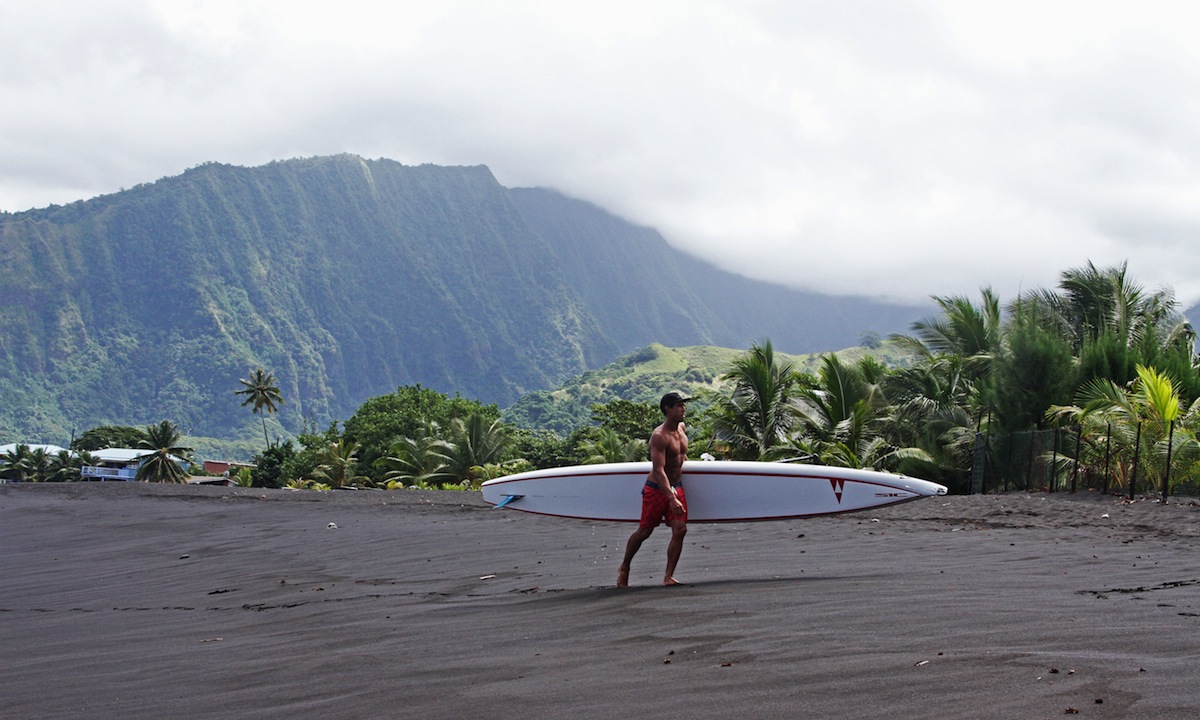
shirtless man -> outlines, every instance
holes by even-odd
[[[639,526],[628,539],[624,559],[618,571],[617,587],[622,588],[628,587],[630,564],[636,553],[660,522],[665,522],[673,532],[668,546],[666,568],[663,585],[677,585],[673,574],[681,553],[686,532],[686,500],[681,478],[683,464],[686,458],[688,441],[683,420],[686,412],[686,402],[690,401],[674,391],[662,396],[659,406],[666,419],[652,433],[649,444],[652,467],[642,491],[642,510]]]

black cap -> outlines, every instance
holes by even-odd
[[[665,412],[666,408],[670,407],[682,402],[683,403],[689,402],[692,398],[686,398],[676,392],[670,392],[661,397],[660,403],[660,409]]]

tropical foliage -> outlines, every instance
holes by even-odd
[[[186,483],[188,478],[186,466],[191,454],[191,448],[182,445],[183,433],[170,421],[165,420],[157,425],[151,425],[146,428],[146,439],[141,441],[139,448],[152,451],[149,455],[145,456],[137,469],[136,481],[167,483]]]
[[[1091,265],[1063,272],[1058,290],[1030,290],[1006,305],[988,288],[975,299],[960,296],[933,298],[940,314],[913,323],[911,332],[867,348],[806,358],[782,354],[767,339],[742,352],[650,346],[619,360],[610,370],[589,372],[572,382],[570,391],[530,395],[540,400],[502,418],[497,407],[412,384],[366,401],[345,424],[266,445],[249,477],[257,486],[473,488],[488,478],[533,467],[646,459],[646,437],[661,420],[656,398],[668,389],[694,396],[686,417],[693,456],[761,460],[792,460],[903,472],[942,482],[958,492],[980,487],[981,472],[1007,484],[1000,457],[1026,447],[1023,464],[1042,463],[1048,471],[1024,485],[1054,488],[1068,475],[1148,491],[1200,478],[1200,381],[1194,349],[1195,333],[1183,318],[1169,289],[1149,293],[1129,278],[1124,265],[1102,269]],[[67,462],[18,447],[0,462],[0,473],[8,479],[43,480],[70,476],[51,470]],[[269,408],[274,377],[262,371],[243,383],[246,404]],[[163,426],[146,428],[146,443],[161,454],[180,445]],[[553,427],[571,407],[567,432],[529,426],[540,411]],[[125,432],[107,427],[83,433],[79,445]],[[1054,441],[1018,441],[1032,433],[1050,433]],[[155,478],[172,479],[165,464]]]
[[[263,413],[262,419],[264,443],[270,445],[266,425],[266,414],[275,414],[278,410],[278,406],[284,403],[279,387],[272,373],[260,368],[254,371],[249,379],[239,379],[243,388],[234,393],[245,397],[241,403],[243,407],[249,405],[255,414]]]
[[[388,488],[411,486],[422,488],[439,488],[458,480],[449,469],[453,447],[450,443],[436,437],[437,425],[431,422],[424,432],[414,437],[401,437],[396,439],[389,448],[387,455],[375,461],[376,467],[384,470],[383,481]]]
[[[649,454],[648,441],[638,439],[626,439],[614,430],[606,428],[600,428],[592,438],[583,440],[580,446],[581,451],[584,457],[581,464],[591,464],[633,462],[647,459]]]
[[[84,431],[71,442],[71,449],[78,451],[95,451],[107,448],[137,448],[141,442],[147,439],[144,427],[104,425]]]
[[[1018,434],[1042,430],[1056,433],[1039,458],[1050,470],[1037,484],[1054,487],[1067,472],[1108,479],[1128,487],[1142,468],[1140,489],[1152,489],[1199,477],[1200,383],[1194,351],[1195,333],[1179,312],[1171,291],[1147,292],[1129,278],[1124,265],[1101,269],[1091,265],[1063,273],[1058,292],[1039,290],[1023,294],[1004,308],[991,289],[983,289],[977,302],[962,296],[933,298],[941,314],[913,323],[911,335],[893,336],[891,342],[909,350],[910,362],[887,365],[870,356],[849,363],[836,355],[824,355],[814,375],[799,373],[788,363],[778,361],[769,342],[753,346],[722,378],[731,384],[713,405],[712,433],[728,458],[771,460],[791,456],[811,462],[902,471],[941,482],[963,492],[980,470],[996,472],[995,457]]]
[[[61,450],[53,454],[41,447],[32,448],[24,444],[18,444],[0,456],[0,480],[14,482],[68,482],[81,480],[81,471],[84,466],[94,464],[91,454],[86,451],[73,452],[68,450]]]
[[[322,449],[317,457],[317,464],[307,478],[309,482],[318,486],[336,489],[344,487],[370,484],[370,478],[358,472],[358,460],[357,453],[360,449],[358,445],[343,439],[331,442]]]
[[[719,400],[715,409],[714,428],[717,439],[727,444],[729,458],[746,460],[774,460],[789,452],[786,442],[793,427],[799,420],[799,408],[791,401],[801,379],[790,361],[777,358],[770,340],[760,345],[754,345],[746,355],[735,360],[731,369],[722,379],[733,383],[732,392]]]
[[[1064,272],[1057,291],[1037,290],[1022,294],[1008,306],[1002,322],[994,296],[986,290],[979,306],[960,298],[938,300],[945,317],[914,325],[915,336],[903,340],[919,350],[922,360],[912,370],[894,373],[889,386],[901,382],[913,398],[918,387],[930,388],[927,400],[914,405],[896,396],[910,428],[927,436],[910,440],[928,451],[956,487],[963,488],[971,465],[987,461],[987,448],[1011,453],[1013,434],[1057,428],[1055,439],[1044,452],[1058,461],[1042,479],[1051,488],[1065,472],[1065,458],[1078,458],[1085,476],[1110,478],[1122,484],[1132,482],[1140,459],[1144,480],[1165,476],[1168,450],[1174,464],[1185,465],[1196,427],[1187,413],[1166,421],[1171,393],[1186,408],[1200,393],[1194,357],[1195,332],[1182,316],[1170,290],[1149,293],[1129,278],[1124,264],[1104,269],[1091,264]],[[1171,432],[1180,434],[1167,447]]]

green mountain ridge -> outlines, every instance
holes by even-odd
[[[851,346],[863,332],[897,332],[923,313],[917,308],[808,295],[728,274],[674,250],[653,230],[636,227],[596,207],[547,190],[503,188],[486,167],[405,166],[389,160],[344,155],[275,162],[254,168],[208,164],[112,195],[0,217],[0,440],[65,443],[73,432],[104,424],[148,424],[169,418],[190,435],[220,438],[253,437],[258,423],[232,394],[251,368],[266,367],[278,378],[285,401],[278,420],[289,431],[347,418],[365,400],[411,383],[503,406],[648,344],[744,346],[765,336],[789,352]]]

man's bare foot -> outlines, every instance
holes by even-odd
[[[672,577],[669,576],[664,579],[663,586],[669,586],[679,585],[681,584]]]
[[[618,588],[627,588],[628,584],[629,568],[619,568],[618,572],[617,585]]]

